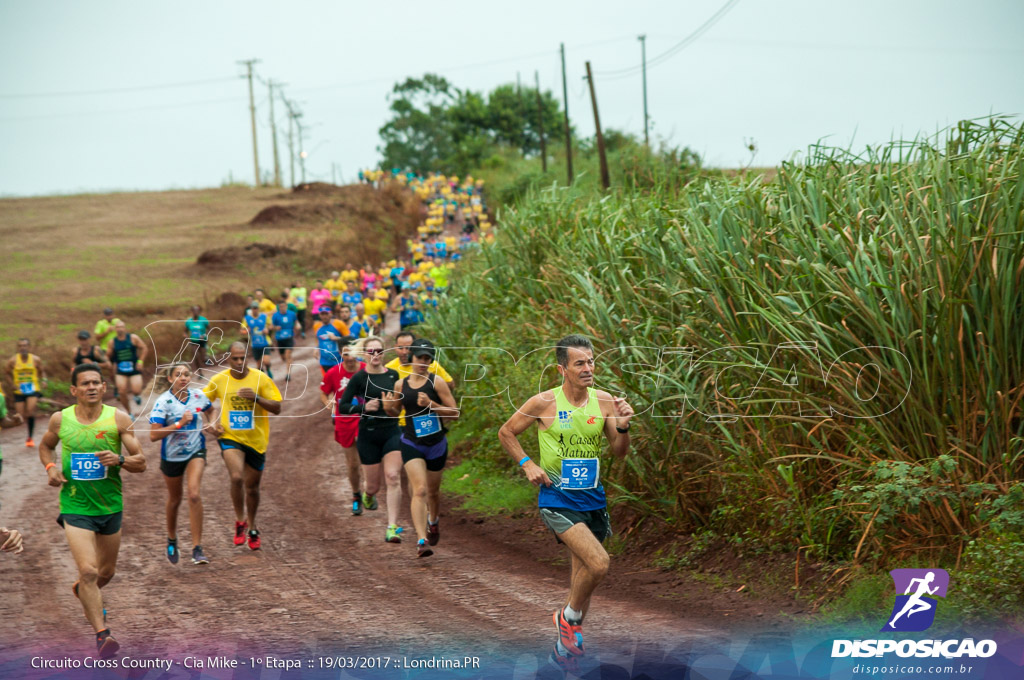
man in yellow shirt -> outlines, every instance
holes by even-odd
[[[387,307],[387,301],[388,295],[386,290],[382,289],[378,289],[373,297],[369,297],[363,300],[364,308],[367,316],[372,317],[378,322],[382,324],[385,320],[385,311]]]
[[[261,288],[257,288],[254,292],[254,300],[258,305],[260,313],[268,315],[268,320],[277,310],[277,306],[273,301],[266,297],[264,290]]]
[[[347,284],[348,281],[358,282],[359,278],[359,273],[353,266],[351,262],[346,263],[344,270],[341,273],[341,280]]]
[[[325,282],[325,286],[331,293],[332,302],[336,307],[341,295],[346,288],[345,284],[338,271],[333,271],[331,274],[331,278]]]
[[[261,546],[260,533],[256,524],[256,515],[260,498],[260,484],[269,442],[269,425],[267,413],[280,414],[282,396],[272,379],[260,371],[246,365],[246,344],[236,341],[230,346],[229,361],[230,368],[213,376],[203,391],[211,402],[221,399],[221,410],[214,429],[231,480],[230,493],[236,516],[234,545],[242,545],[247,539],[250,550],[258,550]]]
[[[6,372],[11,376],[14,387],[15,410],[27,424],[27,436],[25,447],[35,447],[34,436],[34,430],[36,410],[38,398],[42,396],[42,389],[47,386],[46,372],[42,360],[36,355],[30,353],[30,341],[26,338],[22,338],[17,341],[17,351],[8,361],[6,365]]]

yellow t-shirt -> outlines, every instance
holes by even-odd
[[[269,299],[265,297],[259,302],[259,309],[261,313],[271,315],[277,311],[277,306],[274,302]]]
[[[331,293],[333,299],[340,297],[341,293],[347,289],[342,277],[339,275],[339,279],[329,279],[325,282],[325,286]]]
[[[283,397],[272,379],[257,369],[249,368],[245,378],[239,380],[232,377],[229,370],[223,371],[212,377],[203,391],[211,402],[221,398],[221,412],[220,421],[225,431],[222,438],[231,440],[249,447],[261,454],[266,452],[269,442],[269,424],[266,410],[253,402],[237,396],[238,391],[244,388],[251,388],[258,396],[268,399],[280,401]]]
[[[433,262],[428,261],[420,263],[419,268],[419,273],[425,273],[432,269],[436,266]]]
[[[350,280],[358,282],[359,275],[358,271],[353,269],[354,270],[346,270],[342,271],[340,276],[341,280],[346,282]]]
[[[383,300],[378,298],[371,298],[363,301],[364,308],[366,316],[374,316],[379,320],[383,321],[383,314],[388,304]]]

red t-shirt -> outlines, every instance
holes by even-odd
[[[325,374],[320,387],[322,392],[326,395],[334,394],[336,400],[341,397],[349,381],[356,372],[366,367],[361,361],[355,371],[347,371],[342,363],[333,366]],[[340,415],[335,411],[334,418],[335,430],[346,430],[358,427],[359,415]]]

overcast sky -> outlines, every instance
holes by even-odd
[[[395,81],[426,72],[441,73],[459,87],[486,91],[519,75],[529,84],[538,70],[542,87],[562,96],[558,43],[566,44],[570,116],[582,135],[593,135],[593,119],[583,77],[585,59],[592,61],[603,126],[643,133],[641,75],[607,75],[640,64],[639,34],[646,34],[648,61],[670,50],[726,5],[726,0],[599,2],[286,2],[57,2],[46,0],[0,1],[0,196],[96,191],[211,187],[227,181],[254,181],[247,86],[239,60],[255,58],[257,75],[287,83],[285,94],[299,103],[307,125],[307,179],[331,181],[333,168],[346,180],[378,161],[378,130],[388,117],[387,96]],[[756,165],[773,165],[820,139],[857,147],[936,130],[962,119],[996,113],[1024,115],[1024,3],[1019,0],[927,1],[740,0],[701,36],[648,70],[648,96],[653,135],[698,150],[711,165],[736,166],[751,162],[746,142],[757,143]],[[272,173],[273,161],[267,87],[256,83],[260,169]],[[287,118],[284,108],[275,102],[282,173],[288,182]]]

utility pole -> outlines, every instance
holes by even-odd
[[[255,111],[253,87],[253,65],[260,61],[256,59],[251,59],[237,62],[246,65],[249,89],[250,111],[254,161],[254,166],[255,186],[260,187],[260,181],[258,155]]]
[[[602,186],[606,191],[610,186],[610,180],[605,148],[603,136],[600,124],[593,77],[590,62],[586,61],[587,78],[591,95],[595,122],[596,134],[599,155]]]
[[[268,80],[270,111],[270,123],[272,134],[272,145],[274,164],[274,184],[279,187],[282,186],[280,165],[279,161],[278,148],[276,133],[276,125],[274,113],[274,86],[275,84],[273,80]]]
[[[290,160],[290,187],[294,189],[295,183],[295,164],[293,120],[293,115],[290,103],[286,100],[283,100],[288,110],[288,144]]]
[[[299,161],[301,177],[301,183],[306,184],[305,161],[307,154],[304,148],[303,143],[302,127],[301,118],[303,114],[298,112],[293,114],[298,135],[299,157]]]
[[[642,57],[642,68],[643,96],[644,118],[645,145],[649,148],[649,134],[647,96],[646,65],[646,56],[645,43],[646,35],[637,36],[641,43]]]
[[[337,184],[336,173],[336,167],[334,162],[332,162],[331,166],[332,180],[332,184],[336,185]]]
[[[567,86],[566,80],[565,55],[564,42],[560,46],[562,69],[564,112],[564,116],[566,155],[568,181],[568,185],[572,185],[574,178],[573,168],[572,149],[568,109]]]
[[[525,112],[522,97],[521,88],[520,73],[517,71],[517,84],[516,91],[518,103],[518,115],[520,116],[520,120],[525,123]],[[527,139],[526,136],[525,124],[520,135],[521,139],[520,143],[521,149],[525,154],[525,148]]]
[[[536,94],[538,110],[538,126],[540,141],[542,164],[543,173],[547,171],[547,164],[546,143],[543,124],[543,116],[544,114],[539,81],[539,72],[535,70],[535,76]]]

